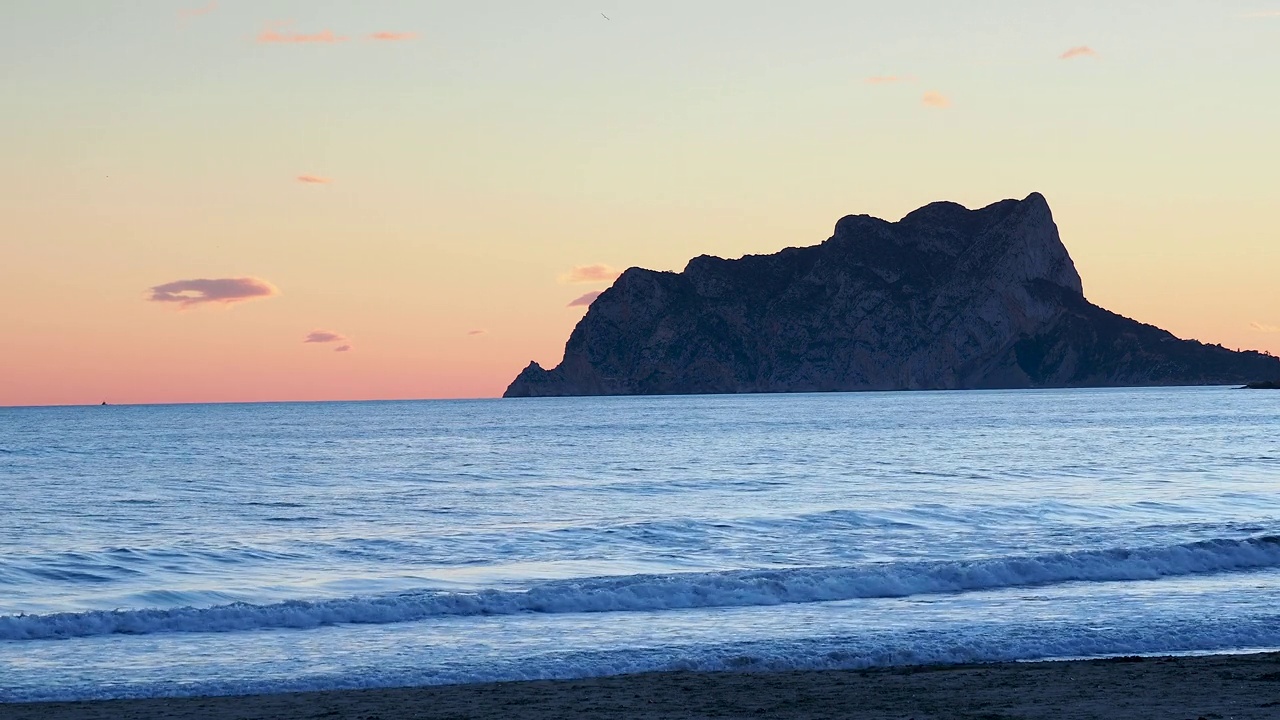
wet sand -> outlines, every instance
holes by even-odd
[[[1104,660],[892,668],[861,671],[811,671],[768,673],[653,673],[584,680],[519,682],[413,688],[295,693],[253,696],[0,705],[3,720],[185,720],[189,719],[240,720],[283,718],[338,720],[396,720],[412,718],[663,718],[857,718],[871,720],[972,719],[976,720],[1120,718],[1143,720],[1280,719],[1280,653],[1179,658],[1125,658]]]

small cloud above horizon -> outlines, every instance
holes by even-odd
[[[1258,332],[1269,333],[1280,333],[1280,326],[1257,322],[1251,322],[1250,327]]]
[[[306,184],[328,184],[332,183],[332,179],[327,177],[305,174],[296,176],[296,181]]]
[[[368,38],[377,41],[388,41],[390,42],[411,40],[417,38],[417,33],[413,32],[400,32],[383,31],[370,34]]]
[[[1241,17],[1246,18],[1280,18],[1280,10],[1269,10],[1267,11],[1259,11],[1242,15]]]
[[[619,276],[621,272],[605,264],[576,265],[568,272],[560,276],[560,282],[566,284],[587,284],[605,282],[611,282]]]
[[[227,305],[250,300],[268,298],[282,294],[277,288],[267,281],[253,277],[240,277],[238,278],[200,278],[174,281],[149,288],[151,295],[147,298],[149,302],[177,303],[181,309],[205,304],[216,304]]]
[[[304,338],[303,343],[308,344],[313,343],[318,344],[343,343],[333,349],[336,352],[347,352],[353,350],[352,345],[348,343],[348,338],[341,334],[333,331],[323,330],[313,330]]]
[[[1083,57],[1098,57],[1100,53],[1088,46],[1077,46],[1067,50],[1060,55],[1060,59],[1067,60]]]
[[[592,291],[582,295],[568,303],[567,307],[589,307],[604,291]]]
[[[327,343],[344,341],[347,339],[342,334],[330,331],[322,330],[316,330],[309,333],[302,342],[305,343]]]
[[[484,329],[472,329],[467,332],[467,336],[477,336],[487,334],[488,331]]]
[[[951,101],[947,96],[935,91],[929,91],[923,94],[921,101],[926,107],[941,108],[947,108],[951,106]]]
[[[256,37],[256,41],[260,44],[306,44],[310,43],[329,44],[344,42],[349,39],[344,36],[339,36],[327,29],[314,33],[296,33],[280,32],[290,23],[269,23]]]

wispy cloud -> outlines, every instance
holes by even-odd
[[[209,14],[218,8],[217,0],[213,0],[204,6],[195,8],[180,9],[179,16],[183,18],[187,18]]]
[[[621,273],[617,270],[605,264],[592,264],[588,265],[575,266],[568,272],[560,276],[560,282],[568,284],[587,284],[605,282],[613,282]]]
[[[192,279],[175,281],[151,287],[148,300],[152,302],[176,303],[182,308],[191,307],[204,304],[218,304],[227,305],[239,302],[272,297],[280,294],[280,291],[267,281],[252,277],[238,278]]]
[[[369,37],[370,39],[378,41],[403,41],[415,39],[418,33],[412,32],[399,32],[383,31],[370,34]]]
[[[939,92],[933,91],[928,91],[923,94],[921,102],[926,106],[937,108],[946,108],[951,106],[951,102],[949,98]]]
[[[568,303],[567,307],[588,307],[601,295],[603,291],[592,291],[587,293],[586,293]]]
[[[1257,322],[1251,322],[1250,327],[1257,331],[1265,333],[1280,333],[1280,326]]]
[[[256,38],[258,43],[267,44],[299,44],[314,43],[329,44],[343,42],[349,38],[343,36],[339,36],[327,29],[312,33],[281,32],[289,23],[270,23],[259,34]]]
[[[1084,57],[1098,57],[1100,53],[1088,46],[1077,46],[1067,50],[1060,55],[1060,59],[1067,60]]]
[[[301,183],[310,184],[328,184],[333,181],[327,177],[304,174],[296,176],[296,180]]]
[[[330,343],[343,343],[333,349],[336,352],[347,352],[353,349],[347,338],[340,333],[326,330],[313,330],[304,338],[303,343],[329,344]]]
[[[327,343],[344,341],[347,339],[342,334],[330,331],[322,330],[316,330],[309,333],[302,342],[305,343]]]
[[[477,336],[487,334],[487,330],[483,329],[472,329],[467,332],[467,336]]]
[[[866,84],[877,85],[906,83],[916,82],[914,76],[904,76],[890,75],[888,76],[874,76],[865,78],[864,81]]]
[[[1245,18],[1280,18],[1280,10],[1269,10],[1265,11],[1260,11],[1241,15]]]

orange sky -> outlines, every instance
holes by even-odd
[[[1080,2],[1049,11],[1010,1],[893,3],[814,0],[794,6],[762,2],[478,2],[450,8],[392,1],[327,8],[304,0],[104,3],[15,0],[0,31],[0,90],[9,101],[0,117],[0,338],[0,405],[459,397],[496,396],[530,359],[554,366],[583,308],[570,303],[607,286],[612,272],[632,265],[677,270],[698,253],[733,257],[822,242],[841,215],[864,212],[894,220],[926,202],[947,198],[974,207],[1036,191],[1045,193],[1093,302],[1183,336],[1280,354],[1280,237],[1274,211],[1280,204],[1280,17],[1276,3],[1170,1],[1154,14],[1144,2]]]

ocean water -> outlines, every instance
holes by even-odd
[[[1221,652],[1280,647],[1280,393],[1179,388],[227,405],[0,408],[0,701],[212,694],[589,676],[645,670],[837,668],[1169,652]]]

